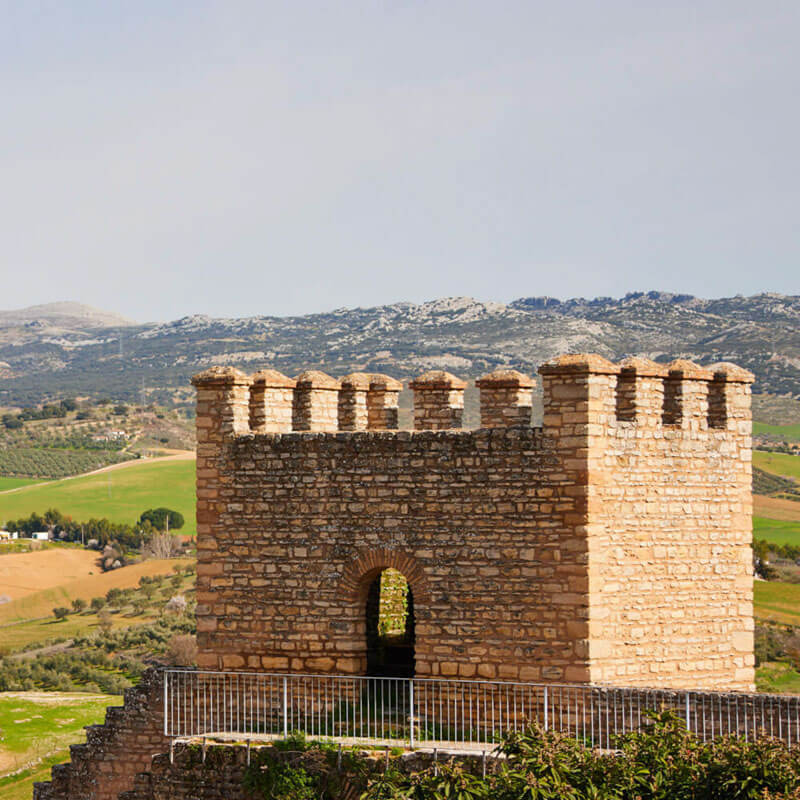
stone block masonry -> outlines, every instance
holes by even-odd
[[[751,690],[753,682],[749,373],[727,363],[704,368],[683,360],[666,366],[635,358],[616,365],[596,355],[559,357],[543,365],[544,427],[530,428],[531,378],[508,370],[480,378],[482,429],[461,430],[464,382],[445,372],[430,372],[413,381],[415,431],[393,431],[391,411],[401,386],[384,376],[356,373],[339,381],[319,372],[305,373],[257,419],[282,418],[291,399],[295,431],[271,433],[252,423],[253,391],[262,406],[257,380],[231,368],[215,368],[194,378],[198,394],[198,633],[200,666],[217,669],[364,674],[367,663],[366,598],[370,583],[387,566],[406,575],[413,595],[416,676],[586,682],[623,686]]]

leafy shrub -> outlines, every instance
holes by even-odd
[[[472,773],[467,763],[440,764],[437,776],[431,768],[410,776],[390,767],[385,774],[372,774],[361,800],[477,800],[482,797],[497,800],[724,800],[786,800],[800,797],[800,752],[767,737],[747,742],[736,736],[705,743],[686,730],[682,720],[670,712],[652,712],[647,728],[618,738],[617,753],[595,751],[566,736],[546,731],[535,725],[506,737],[497,749],[506,759],[495,762],[493,771],[484,779]]]
[[[136,665],[125,657],[111,657],[100,651],[93,652],[80,649],[67,651],[49,656],[41,656],[34,660],[0,659],[0,691],[20,691],[38,689],[64,691],[99,691],[111,694],[120,694],[133,683],[123,673],[136,673]]]
[[[244,783],[246,789],[252,793],[256,793],[265,800],[313,800],[318,797],[317,786],[317,779],[302,766],[296,766],[288,762],[271,759],[267,759],[258,765],[257,769],[249,770],[246,775]]]

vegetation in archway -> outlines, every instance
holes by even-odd
[[[398,571],[392,568],[387,568],[380,574],[380,593],[378,631],[381,636],[394,635],[401,635],[406,633],[409,614],[409,587],[406,578]]]

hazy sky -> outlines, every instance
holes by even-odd
[[[712,296],[765,291],[800,292],[800,2],[763,0],[587,2],[266,2],[0,1],[0,309],[71,298],[144,320],[169,319],[196,312],[216,315],[289,314],[461,294],[502,301],[529,295],[590,296],[656,288]]]

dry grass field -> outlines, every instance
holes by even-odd
[[[188,563],[186,559],[150,560],[102,574],[96,567],[96,574],[88,574],[73,580],[65,580],[59,583],[52,583],[46,588],[26,594],[0,606],[0,625],[48,617],[52,615],[52,609],[57,606],[70,606],[73,599],[82,598],[88,602],[94,597],[103,596],[112,588],[126,589],[137,586],[141,577],[172,573],[173,566],[178,563]],[[44,551],[28,555],[41,557],[51,552],[62,553],[69,551],[60,549],[53,551]],[[31,580],[21,574],[10,578],[16,583],[26,582]],[[28,567],[28,572],[38,570],[38,567]],[[5,556],[4,561],[18,556]],[[0,641],[4,637],[0,628]],[[97,556],[90,551],[84,551],[92,555]]]
[[[785,499],[753,494],[754,508],[754,516],[784,521],[800,522],[800,502]]]
[[[0,560],[0,595],[15,599],[64,584],[83,580],[101,571],[97,564],[99,553],[93,551],[77,548],[60,547],[33,552],[7,555]]]

